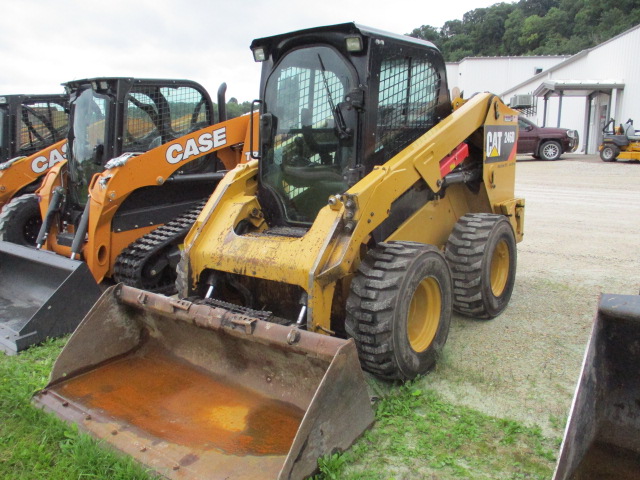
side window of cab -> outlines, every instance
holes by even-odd
[[[436,109],[441,79],[433,65],[425,58],[402,56],[383,60],[380,71],[380,78],[378,96],[378,115],[377,119],[375,153],[381,152],[383,162],[391,158],[431,128],[436,122]]]

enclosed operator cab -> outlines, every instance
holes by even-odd
[[[52,94],[48,95],[6,95],[0,96],[0,164],[19,156],[28,156],[65,138],[68,126],[68,100],[66,94]]]

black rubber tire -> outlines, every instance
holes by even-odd
[[[538,153],[541,159],[549,161],[553,161],[559,159],[562,153],[562,148],[559,142],[551,140],[542,143],[539,148]]]
[[[27,194],[14,198],[4,206],[0,215],[0,240],[26,246],[35,247],[36,241],[42,221],[38,200],[35,194]]]
[[[346,304],[345,331],[355,340],[362,368],[383,379],[392,380],[408,380],[427,372],[434,366],[447,339],[452,314],[452,287],[451,272],[443,254],[434,246],[410,242],[390,242],[380,244],[366,255],[352,281]],[[418,350],[413,348],[409,333],[413,334],[415,344],[420,343]],[[426,286],[437,296],[424,296]],[[426,309],[418,310],[418,303],[426,305]],[[414,326],[410,333],[410,322]]]
[[[600,152],[600,157],[603,162],[612,162],[616,161],[618,156],[620,153],[620,149],[616,145],[610,144],[605,144]]]
[[[446,247],[446,257],[452,272],[454,286],[453,295],[453,307],[455,311],[467,316],[486,319],[494,318],[504,311],[510,300],[515,282],[517,255],[515,236],[511,225],[506,216],[486,213],[475,213],[466,215],[460,218],[449,237]]]

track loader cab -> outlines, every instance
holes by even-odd
[[[41,224],[41,218],[37,199],[33,193],[40,187],[44,173],[66,159],[66,138],[68,126],[68,96],[64,94],[49,94],[47,95],[10,95],[0,96],[0,209],[0,240],[33,246]]]
[[[33,194],[39,188],[43,176],[49,169],[66,159],[66,138],[68,126],[68,96],[64,94],[50,94],[46,95],[8,95],[0,96],[0,209],[11,202],[9,210],[0,214],[0,239],[33,246],[41,221],[37,200]],[[21,210],[21,214],[15,214],[15,210]],[[8,227],[8,233],[3,226]]]
[[[185,80],[161,80],[122,78],[97,78],[70,82],[64,84],[70,95],[71,119],[69,134],[68,175],[68,192],[60,221],[77,226],[87,203],[91,180],[95,174],[103,171],[110,160],[112,165],[143,153],[193,131],[213,123],[213,106],[208,93],[197,83]],[[164,207],[171,195],[176,195],[176,187],[170,182],[151,192],[143,191],[133,191],[127,202],[118,209],[117,218],[121,219],[142,209],[146,214],[158,216],[161,208],[152,208],[159,203]],[[192,189],[187,189],[191,198],[184,198],[186,191],[179,194],[183,203],[196,201],[207,196],[212,187],[200,184]],[[191,165],[176,173],[180,174],[189,171],[215,171],[216,164],[200,157],[196,165]],[[68,236],[63,227],[58,236],[62,241],[58,244],[65,245],[64,237]],[[164,220],[170,219],[174,209]],[[165,223],[158,218],[154,223]],[[131,186],[135,189],[135,179]],[[138,217],[139,224],[144,220]]]
[[[68,125],[68,97],[64,94],[51,94],[47,95],[0,95],[0,164],[18,157],[29,156],[49,146],[62,140],[66,137]]]

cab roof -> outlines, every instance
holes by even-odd
[[[282,34],[254,39],[251,44],[251,49],[260,46],[272,46],[280,44],[284,40],[295,37],[328,33],[340,33],[345,35],[356,34],[369,38],[376,39],[388,39],[398,43],[403,43],[416,46],[425,47],[438,50],[436,46],[431,42],[399,34],[388,32],[374,28],[361,25],[353,22],[304,29]]]

